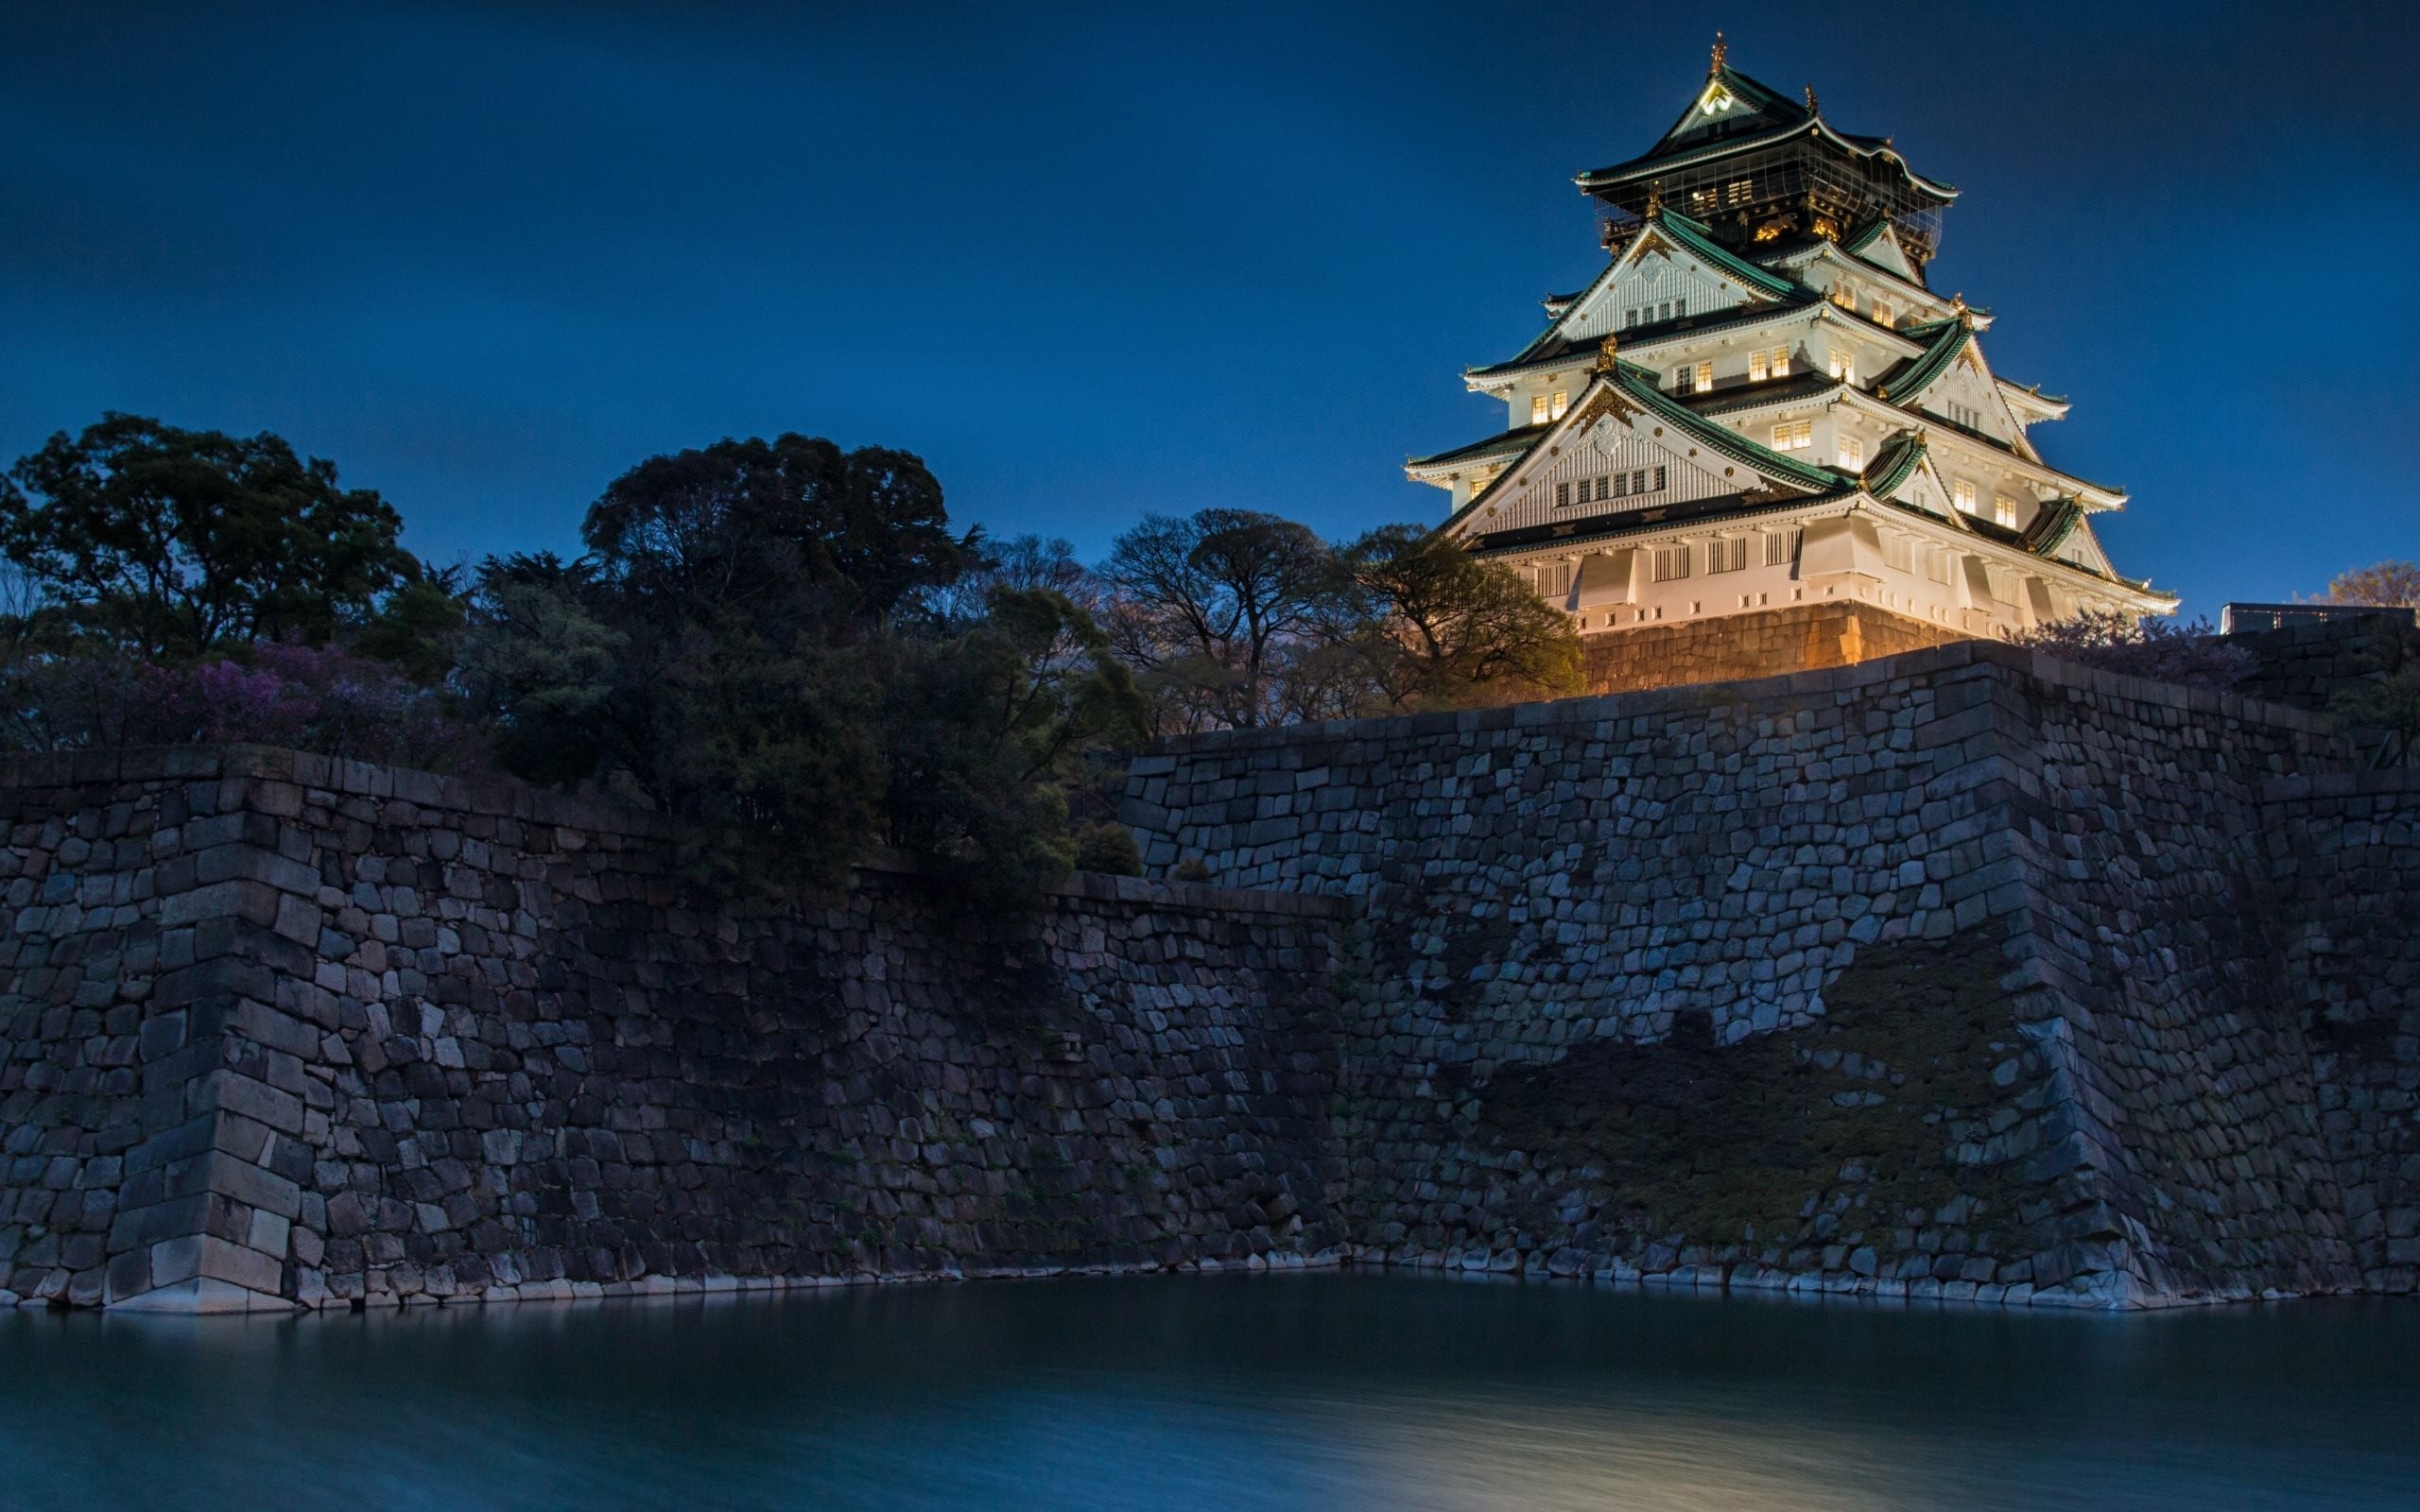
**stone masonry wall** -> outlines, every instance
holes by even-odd
[[[1963,639],[1963,634],[1857,601],[1796,606],[1769,613],[1727,615],[1592,633],[1582,637],[1583,666],[1589,691],[1597,694],[1762,678],[1775,674],[1839,667]]]
[[[2282,919],[2290,1003],[2306,1026],[2319,1093],[2322,1135],[2337,1162],[2354,1255],[2371,1289],[2396,1293],[2420,1289],[2420,773],[2408,770],[2282,779],[2264,787],[2267,859],[2279,890],[2293,901]]]
[[[706,907],[683,888],[646,816],[297,754],[241,748],[14,760],[0,811],[0,1286],[31,1300],[191,1308],[560,1295],[644,1286],[733,1286],[789,1279],[1331,1260],[1343,1236],[1327,1109],[1334,1078],[1337,902],[1086,877],[1004,929],[965,927],[920,878],[863,871],[849,890],[806,906]]]
[[[2359,1246],[2411,1228],[2397,1141],[2409,1138],[2408,1040],[2378,1038],[2392,1062],[2359,1097],[2313,1040],[2288,980],[2294,915],[2325,901],[2267,863],[2270,784],[2342,765],[2348,752],[2323,722],[2293,711],[2083,671],[2005,646],[1969,642],[1833,672],[1443,716],[1191,738],[1134,765],[1126,811],[1155,869],[1197,862],[1223,885],[1359,896],[1364,904],[1361,1002],[1345,1046],[1346,1213],[1361,1253],[1399,1263],[2100,1304],[2410,1285]],[[2361,1098],[2361,1139],[2329,1136],[2322,1110]],[[2372,1013],[2410,1001],[2387,977],[2358,976]],[[2377,904],[2411,898],[2410,873],[2371,868]]]
[[[874,868],[825,898],[708,904],[676,875],[669,835],[646,816],[532,793],[249,747],[13,759],[0,765],[0,1294],[31,1302],[199,1309],[556,1296],[867,1277],[1357,1261],[2088,1305],[2420,1287],[2420,791],[2408,773],[2351,773],[2348,743],[2315,714],[2081,671],[2014,648],[1968,641],[1828,672],[1445,715],[1191,738],[1134,762],[1126,809],[1157,872],[1199,863],[1216,885],[1080,877],[1016,921],[971,921],[927,879]]]

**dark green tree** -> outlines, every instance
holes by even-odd
[[[16,464],[0,487],[0,553],[41,584],[51,613],[91,635],[156,661],[195,656],[215,647],[274,638],[319,645],[369,620],[383,597],[414,582],[419,565],[398,543],[401,519],[374,491],[341,488],[333,463],[300,457],[285,441],[267,434],[247,438],[172,427],[151,419],[112,412],[73,438],[62,432]]]
[[[1057,589],[995,586],[989,593],[983,617],[890,640],[884,660],[883,742],[889,765],[888,828],[891,843],[938,862],[953,877],[1000,900],[1069,870],[1078,859],[1066,796],[1084,750],[1103,744],[1131,747],[1144,732],[1148,704],[1131,671],[1112,654],[1107,636],[1081,607]]]
[[[1354,633],[1363,668],[1393,708],[1451,707],[1565,696],[1584,691],[1581,646],[1567,616],[1547,604],[1510,568],[1473,557],[1460,542],[1419,525],[1395,524],[1366,533],[1340,553],[1345,573],[1366,597],[1366,617]]]

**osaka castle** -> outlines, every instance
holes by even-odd
[[[1813,92],[1792,99],[1729,67],[1719,39],[1708,74],[1670,129],[1642,157],[1580,175],[1579,187],[1597,201],[1606,265],[1581,291],[1547,298],[1546,329],[1511,358],[1466,372],[1468,388],[1505,405],[1505,426],[1485,438],[1408,463],[1409,477],[1451,491],[1447,531],[1476,554],[1510,564],[1576,622],[1599,690],[1824,667],[1959,638],[2005,635],[2091,610],[2137,616],[2172,611],[2176,599],[2118,574],[2094,532],[2093,517],[2124,507],[2123,490],[2066,473],[2047,461],[2029,432],[2067,413],[2068,402],[1996,372],[1983,351],[1992,315],[1935,287],[1928,271],[1956,187],[1915,172],[1887,138],[1844,133],[1823,117]]]

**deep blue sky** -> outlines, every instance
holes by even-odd
[[[2401,6],[1500,5],[1041,9],[568,5],[52,6],[0,0],[0,462],[116,407],[195,426],[278,431],[403,509],[413,547],[435,558],[572,542],[582,509],[615,473],[650,453],[783,428],[921,452],[962,522],[1069,536],[1089,558],[1138,513],[1240,504],[1298,516],[1331,535],[1438,512],[1444,496],[1401,480],[1402,458],[1487,434],[1502,410],[1461,390],[1462,367],[1509,355],[1538,328],[1538,296],[1581,284],[1601,261],[1572,173],[1642,151],[1687,101],[1719,25],[1739,67],[1786,90],[1810,81],[1844,129],[1892,134],[1920,170],[1962,185],[1934,280],[2000,316],[1985,345],[1999,372],[2074,398],[2074,418],[2034,433],[2052,461],[2135,494],[2102,528],[2121,569],[2187,594],[2187,612],[2320,589],[2337,570],[2420,551],[2420,126],[2409,79],[2413,25]]]

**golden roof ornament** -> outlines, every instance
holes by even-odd
[[[1811,115],[1821,114],[1816,94],[1810,85],[1805,86],[1805,94],[1807,112]]]
[[[1602,339],[1594,365],[1594,371],[1600,374],[1614,372],[1618,366],[1616,335],[1609,333]]]
[[[1713,77],[1720,72],[1726,64],[1727,57],[1727,44],[1722,32],[1719,30],[1712,47],[1709,68],[1709,77]]]

